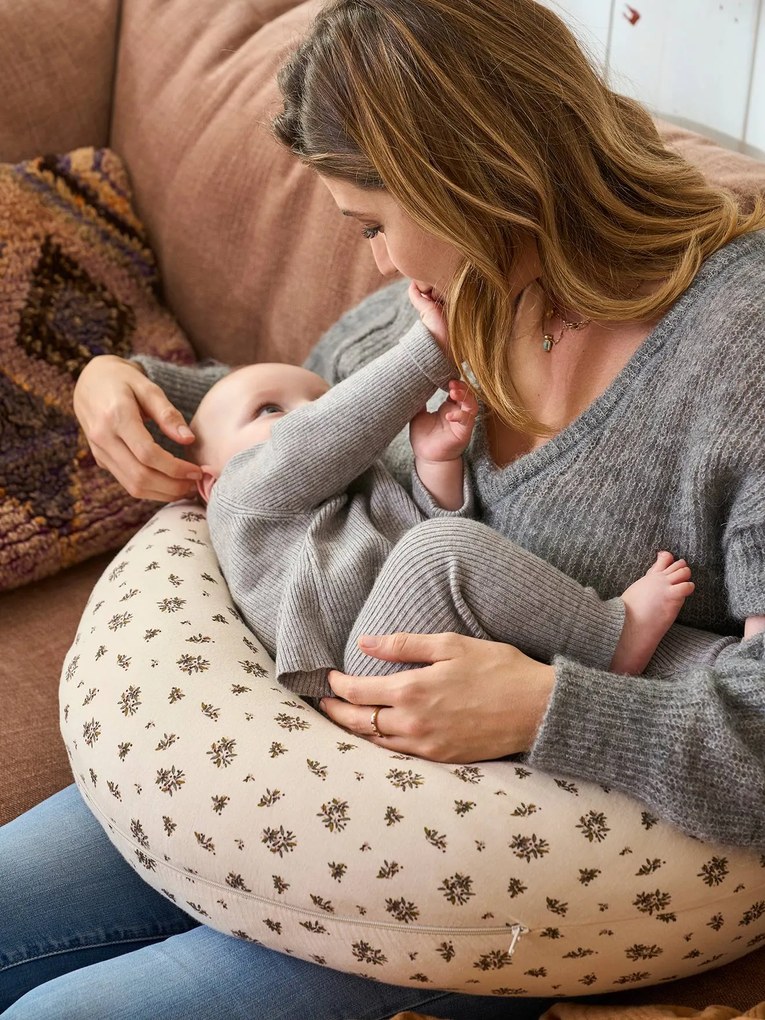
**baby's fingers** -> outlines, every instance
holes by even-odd
[[[449,385],[449,399],[460,408],[462,412],[472,417],[476,417],[478,410],[478,401],[470,386],[461,380],[450,380]]]

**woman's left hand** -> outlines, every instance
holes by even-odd
[[[335,723],[356,734],[393,751],[442,762],[471,762],[496,759],[531,748],[554,686],[554,668],[529,658],[514,646],[450,633],[432,634],[399,633],[366,639],[377,643],[374,647],[362,638],[359,647],[372,657],[388,661],[427,664],[388,676],[352,676],[332,669],[327,677],[336,697],[322,699],[321,708]],[[375,725],[384,736],[375,736],[371,723],[374,708],[380,706]]]

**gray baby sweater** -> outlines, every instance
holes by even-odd
[[[586,667],[562,656],[555,659],[556,686],[528,761],[540,768],[610,785],[646,802],[656,813],[700,838],[765,848],[765,655],[762,636],[742,642],[742,620],[765,612],[765,377],[761,370],[761,349],[765,334],[765,231],[737,239],[705,262],[693,284],[657,326],[608,389],[570,425],[542,447],[500,469],[493,464],[482,425],[478,424],[468,456],[480,519],[606,598],[614,597],[645,571],[660,547],[689,560],[698,588],[654,656],[650,676],[627,677]],[[374,293],[327,332],[305,364],[335,384],[396,343],[416,318],[405,294],[405,282]],[[187,415],[196,401],[184,402],[183,371],[144,359],[146,369]],[[389,447],[388,464],[403,482],[409,474],[412,453],[401,435]],[[662,668],[686,654],[688,668]],[[219,368],[193,385],[209,385]]]
[[[316,697],[332,693],[326,681],[327,668],[342,668],[346,641],[381,568],[400,536],[425,518],[416,504],[425,502],[427,494],[415,473],[412,479],[414,501],[378,459],[390,442],[455,371],[425,327],[418,322],[388,351],[312,403],[303,405],[274,423],[269,441],[237,454],[228,462],[214,488],[208,506],[208,519],[216,553],[232,595],[246,621],[275,660],[278,680],[299,693]],[[428,507],[430,516],[470,515],[473,508],[466,471],[463,508],[451,512],[434,505]]]

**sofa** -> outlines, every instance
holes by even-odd
[[[0,0],[0,82],[4,99],[0,125],[0,162],[15,163],[46,153],[65,153],[83,146],[111,147],[127,166],[134,203],[159,264],[164,300],[199,357],[234,363],[273,359],[300,363],[325,328],[382,282],[358,227],[339,216],[326,189],[270,137],[268,123],[279,102],[273,76],[282,58],[319,6],[318,0],[193,0],[79,0],[73,5],[60,0]],[[57,679],[90,590],[114,554],[107,549],[41,579],[0,593],[0,823],[9,820],[72,781],[68,761],[58,730]],[[726,967],[657,988],[634,990],[609,998],[613,1004],[671,1002],[700,1008],[712,1002],[746,1009],[765,998],[765,952],[764,948]],[[682,129],[661,124],[667,142],[700,166],[709,178],[732,189],[744,204],[765,187],[765,165]]]

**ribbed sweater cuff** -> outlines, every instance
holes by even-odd
[[[459,376],[459,371],[440,347],[432,335],[421,322],[416,322],[400,340],[401,344],[420,370],[436,387],[445,388],[449,380]]]
[[[713,665],[723,649],[739,641],[737,637],[723,636],[675,624],[663,638],[646,669],[647,674],[655,676],[670,675],[677,671],[687,671],[689,663],[704,666]]]
[[[730,602],[730,611],[734,618],[743,620],[750,616],[765,615],[765,605],[763,601],[762,569],[763,551],[765,547],[765,527],[755,526],[739,530],[729,539],[726,554],[726,579]]]
[[[230,371],[229,367],[218,363],[193,366],[179,366],[154,357],[139,354],[132,356],[130,360],[140,364],[148,378],[160,387],[173,405],[182,413],[187,422],[191,420],[202,398],[213,385]]]
[[[589,668],[567,658],[557,656],[554,661],[556,684],[536,739],[527,757],[529,763],[547,772],[574,775],[579,779],[635,790],[656,765],[657,755],[651,744],[652,729],[664,713],[658,705],[647,706],[646,701],[655,701],[660,692],[655,679],[623,676]],[[650,694],[647,685],[654,685]]]
[[[461,507],[455,510],[449,510],[442,507],[437,503],[422,482],[415,468],[411,473],[411,484],[412,496],[418,507],[427,518],[446,517],[473,518],[475,514],[475,506],[472,486],[466,469],[463,475],[463,503]]]

